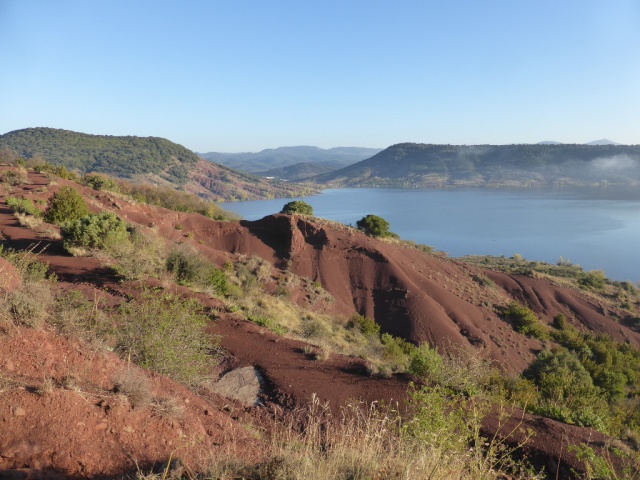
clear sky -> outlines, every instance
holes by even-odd
[[[640,144],[640,0],[446,0],[325,0],[321,1],[213,0],[0,0],[0,133],[28,127],[54,127],[95,134],[162,136],[196,151],[250,151],[293,145],[385,147],[398,142],[469,144],[534,143],[545,140],[580,143],[606,138],[622,143]]]

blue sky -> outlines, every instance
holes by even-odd
[[[631,144],[640,144],[640,1],[568,0],[441,1],[363,0],[283,1],[41,0],[0,0],[0,133],[28,127],[45,126],[96,134],[162,136],[196,151],[252,151],[288,145],[385,147],[398,142],[477,144],[535,143],[544,140],[581,143],[604,138]]]

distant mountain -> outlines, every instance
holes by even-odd
[[[186,190],[212,200],[242,200],[300,196],[315,193],[315,189],[307,186],[303,187],[293,183],[272,181],[240,172],[198,158],[196,154],[182,146],[163,138],[149,137],[93,135],[51,128],[30,128],[10,132],[0,136],[0,149],[7,149],[27,159],[35,158],[82,173],[98,172],[145,183],[169,186]]]
[[[559,185],[591,185],[603,182],[640,185],[640,146],[555,144],[547,145],[488,145],[466,146],[402,143],[390,147],[370,158],[336,171],[316,176],[311,180],[336,186],[426,187],[465,186],[490,186],[497,187],[510,186]]]
[[[622,145],[622,144],[606,139],[600,139],[602,140],[598,140],[587,143],[586,145]]]
[[[202,158],[240,170],[253,173],[264,172],[290,166],[301,163],[323,164],[334,163],[338,169],[370,157],[381,151],[382,149],[354,147],[339,147],[327,149],[311,146],[294,146],[292,147],[281,147],[274,149],[268,149],[255,153],[225,153],[213,152],[197,154]]]
[[[562,143],[563,142],[549,141],[543,141],[536,143],[539,145],[561,145]]]
[[[337,170],[344,166],[337,162],[324,162],[318,163],[303,162],[284,167],[272,169],[262,172],[257,173],[258,176],[291,181],[301,181],[317,175]]]

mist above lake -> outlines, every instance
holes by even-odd
[[[429,245],[446,252],[452,257],[468,255],[504,255],[509,257],[517,253],[528,259],[556,263],[561,257],[588,270],[595,269],[604,270],[606,275],[615,280],[636,282],[640,277],[640,188],[599,188],[517,189],[338,189],[326,190],[320,195],[303,198],[313,207],[315,216],[353,225],[366,214],[376,214],[390,222],[392,230],[402,238]],[[237,213],[247,220],[254,220],[279,211],[291,199],[277,199],[262,201],[223,203],[223,208]]]

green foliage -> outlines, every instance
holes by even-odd
[[[569,351],[562,349],[556,350],[543,350],[524,373],[525,377],[533,381],[538,387],[542,402],[538,408],[538,412],[566,422],[604,430],[607,413],[607,405],[602,396],[602,390],[594,385],[591,377],[576,355]]]
[[[83,184],[92,188],[95,190],[105,190],[116,191],[118,190],[116,182],[111,178],[103,175],[92,173],[90,174],[86,174],[82,179]]]
[[[454,395],[446,388],[439,386],[411,389],[409,403],[411,411],[410,419],[403,424],[401,428],[402,437],[407,441],[439,448],[446,454],[465,451],[468,447],[472,437],[474,429],[467,417],[467,408],[462,397]]]
[[[380,335],[380,325],[373,320],[363,315],[358,315],[356,314],[347,322],[346,327],[350,329],[357,328],[363,335],[367,336],[371,335],[376,337]]]
[[[139,185],[120,180],[117,183],[117,190],[122,193],[127,195],[134,199],[135,201],[165,208],[175,211],[191,213],[198,213],[213,220],[222,221],[228,221],[237,220],[238,218],[235,214],[225,211],[213,202],[204,200],[194,195],[167,187],[159,187],[148,185]]]
[[[4,249],[3,245],[0,245],[0,255],[18,269],[23,282],[40,282],[49,279],[53,280],[55,275],[48,276],[49,264],[39,261],[34,251],[38,245],[33,245],[24,250]]]
[[[419,377],[436,383],[442,381],[442,378],[445,366],[442,356],[438,353],[436,349],[430,347],[427,343],[424,343],[411,352],[409,361],[408,372]]]
[[[9,208],[11,208],[14,212],[19,213],[30,215],[37,217],[42,217],[42,212],[36,208],[33,202],[29,199],[20,198],[12,197],[6,197],[5,202]]]
[[[546,328],[528,307],[519,305],[515,302],[511,302],[505,310],[504,313],[505,318],[511,322],[516,331],[525,335],[541,339],[547,338]]]
[[[580,286],[586,289],[591,289],[600,290],[604,288],[605,284],[605,279],[604,272],[597,270],[592,270],[583,275],[577,280]]]
[[[33,169],[38,172],[43,172],[52,174],[64,179],[78,182],[79,177],[76,173],[68,171],[63,165],[54,165],[46,162],[44,163],[40,163],[34,166]]]
[[[45,212],[44,217],[45,222],[61,225],[67,222],[73,222],[89,214],[88,208],[84,200],[78,192],[72,187],[62,187],[53,195]]]
[[[576,454],[577,459],[583,463],[585,472],[584,478],[587,480],[627,480],[640,478],[640,454],[637,452],[624,451],[618,448],[607,445],[602,451],[603,453],[599,455],[591,446],[582,444],[583,445],[570,445],[568,451]]]
[[[226,275],[223,271],[204,259],[194,250],[187,247],[176,247],[171,250],[167,258],[166,265],[167,271],[171,273],[175,276],[177,282],[183,285],[195,285],[212,288],[217,294],[224,295],[228,293],[229,286]]]
[[[67,169],[73,169],[83,173],[90,172],[107,173],[122,177],[129,177],[143,173],[154,173],[171,180],[180,180],[181,171],[179,167],[184,164],[196,163],[198,159],[194,153],[181,146],[162,138],[148,137],[92,135],[51,128],[29,128],[8,133],[0,137],[0,144],[27,158],[41,155],[51,164],[63,166]],[[172,171],[171,167],[178,167],[176,171]]]
[[[293,201],[284,205],[284,206],[280,213],[285,214],[292,214],[313,215],[313,210],[312,206],[307,203],[303,201]]]
[[[364,217],[356,222],[357,228],[362,231],[369,235],[376,237],[380,237],[393,236],[392,232],[389,231],[390,224],[384,219],[376,215],[370,214]]]
[[[147,291],[119,307],[120,321],[118,350],[142,367],[150,369],[189,385],[196,385],[205,379],[214,363],[218,348],[216,339],[207,335],[204,330],[208,319],[202,312],[202,308],[196,301],[183,299],[163,292]]]
[[[126,224],[113,212],[104,211],[98,214],[91,214],[70,222],[63,224],[61,228],[61,232],[66,248],[74,247],[93,248],[104,248],[117,243],[126,241],[129,236]]]

